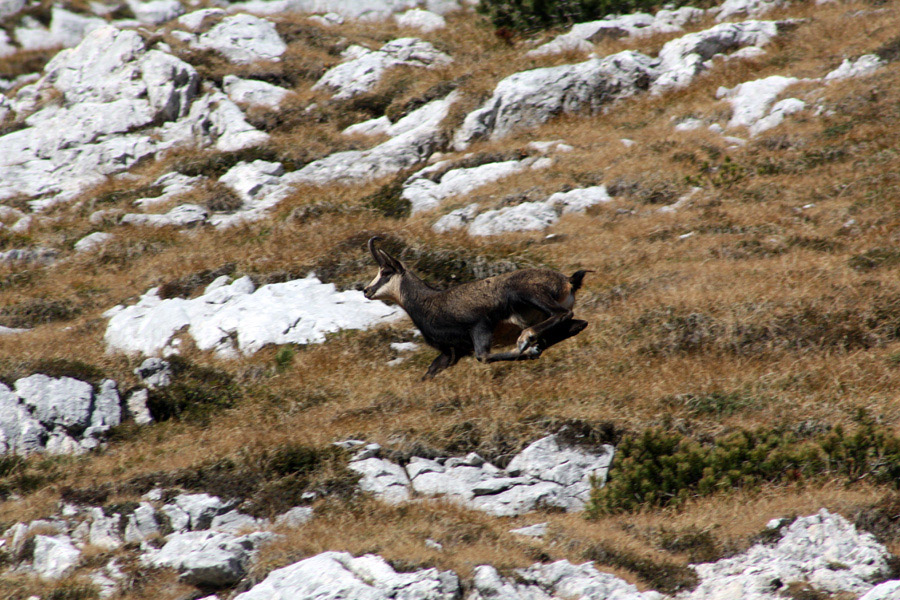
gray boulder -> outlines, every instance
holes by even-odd
[[[61,199],[70,197],[88,185],[101,181],[106,174],[124,169],[157,150],[157,143],[150,136],[132,133],[136,129],[185,116],[197,89],[198,77],[193,67],[172,56],[156,50],[147,50],[141,36],[135,31],[121,31],[109,25],[92,30],[77,47],[60,52],[45,66],[44,75],[37,83],[21,89],[16,97],[17,110],[26,113],[39,109],[24,120],[28,127],[0,137],[0,199],[21,194],[32,196],[57,193]],[[52,93],[60,94],[61,104],[40,108],[39,98]]]
[[[706,30],[686,35],[666,43],[660,51],[658,57],[659,77],[653,82],[652,91],[658,93],[687,86],[697,75],[711,66],[710,59],[717,55],[747,47],[759,47],[768,44],[778,33],[779,23],[772,21],[747,21],[738,23],[723,23]]]
[[[153,357],[144,360],[139,367],[134,370],[134,374],[141,380],[141,383],[151,389],[163,388],[171,384],[172,378],[172,373],[171,366],[169,362],[159,358]]]
[[[226,151],[234,151],[265,143],[269,138],[268,134],[256,129],[249,124],[240,108],[223,93],[214,88],[193,103],[188,114],[183,119],[163,125],[158,132],[165,145],[169,146],[177,144],[196,144],[200,146],[214,145],[217,150]]]
[[[15,381],[15,392],[32,411],[33,416],[44,425],[51,427],[58,425],[73,433],[80,433],[90,424],[93,399],[93,390],[90,384],[70,377],[52,378],[42,374],[37,374]]]
[[[346,552],[326,552],[271,572],[262,582],[247,591],[236,596],[234,600],[270,600],[277,598],[296,600],[318,600],[344,598],[359,600],[455,600],[461,596],[461,590],[458,578],[454,573],[431,568],[408,573],[397,573],[383,558],[373,555],[366,555],[356,558]]]
[[[25,0],[0,0],[0,20],[8,16],[14,15],[25,7]]]
[[[641,593],[636,587],[611,574],[597,571],[591,563],[574,565],[565,560],[547,564],[537,564],[526,569],[517,569],[515,578],[501,577],[494,567],[486,565],[477,566],[473,572],[473,590],[466,600],[549,600],[553,598],[578,598],[582,600],[661,600],[664,596],[654,591]]]
[[[349,462],[348,468],[362,475],[359,485],[362,490],[374,494],[381,499],[390,503],[398,503],[408,500],[410,496],[409,489],[410,481],[405,470],[400,466],[388,460],[372,457],[361,460]]]
[[[227,18],[199,37],[195,47],[202,49],[211,49],[219,52],[232,62],[240,64],[247,64],[262,60],[277,60],[286,51],[286,44],[282,41],[275,28],[274,24],[266,20],[247,14],[238,14]]]
[[[239,78],[233,75],[227,75],[223,80],[223,90],[233,102],[277,108],[283,99],[290,93],[287,89],[261,81],[244,79]]]
[[[152,0],[148,2],[144,2],[139,0],[125,0],[139,22],[154,25],[164,23],[179,16],[185,12],[184,8],[178,0]]]
[[[598,112],[606,108],[613,102],[647,89],[656,75],[654,60],[644,55],[630,50],[599,59],[593,59],[577,64],[536,69],[513,74],[498,83],[491,98],[479,108],[468,114],[453,140],[454,149],[462,150],[475,140],[484,138],[499,139],[517,130],[537,126],[560,114],[581,111]]]
[[[340,152],[310,163],[302,168],[289,174],[286,178],[292,183],[304,183],[322,185],[339,182],[353,184],[397,173],[427,159],[442,143],[440,125],[457,96],[454,92],[446,97],[426,104],[394,124],[404,132],[368,150]]]
[[[350,98],[373,89],[387,69],[397,66],[407,66],[428,67],[450,63],[450,57],[434,48],[431,44],[416,38],[401,38],[388,42],[375,52],[359,45],[350,46],[342,55],[346,61],[328,70],[315,85],[313,89],[327,88],[334,90],[334,97],[338,99]]]
[[[11,453],[26,455],[42,450],[49,434],[39,421],[32,416],[26,405],[21,402],[18,396],[0,382],[0,454]]]
[[[106,550],[112,550],[121,546],[123,542],[119,532],[119,525],[122,515],[117,513],[107,517],[101,508],[96,507],[89,509],[90,521],[90,526],[88,534],[88,541],[93,545]]]
[[[45,579],[58,579],[68,574],[75,568],[81,553],[67,536],[61,535],[57,536],[35,535],[34,540],[33,569],[37,575]]]
[[[127,413],[137,425],[144,425],[154,422],[148,406],[149,394],[146,389],[141,389],[135,391],[130,394],[126,401],[126,407]]]
[[[159,526],[155,514],[155,510],[151,504],[147,502],[141,502],[137,508],[127,517],[124,538],[124,542],[140,542],[159,534]]]
[[[212,587],[222,587],[235,584],[246,574],[247,568],[256,549],[263,543],[272,538],[270,533],[258,533],[237,537],[226,533],[207,531],[195,531],[169,535],[165,545],[158,551],[145,554],[143,558],[145,563],[155,567],[166,567],[175,569],[184,582],[194,585]]]
[[[196,226],[204,223],[209,216],[209,211],[204,207],[194,204],[182,204],[163,214],[152,214],[130,213],[122,216],[121,223],[130,225],[141,226],[164,227],[168,226],[185,227]]]

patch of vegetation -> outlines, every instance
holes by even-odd
[[[664,175],[657,173],[647,173],[632,177],[619,177],[609,186],[608,191],[611,196],[624,196],[642,204],[657,205],[669,204],[677,200],[686,190],[685,186],[681,183]]]
[[[875,51],[875,54],[882,60],[886,62],[892,62],[900,58],[900,37],[895,37],[884,44]]]
[[[214,411],[233,406],[239,395],[238,388],[230,375],[223,371],[209,367],[198,365],[178,356],[168,357],[173,377],[172,383],[166,387],[150,391],[147,405],[153,418],[158,421],[173,419],[206,422]]]
[[[386,109],[384,114],[394,123],[415,110],[434,100],[445,97],[459,86],[460,81],[442,81],[430,87],[421,94],[415,96],[404,100],[394,99]]]
[[[93,205],[128,203],[129,204],[135,200],[142,198],[153,198],[158,197],[164,193],[164,187],[155,185],[145,185],[140,187],[125,188],[108,191],[97,196],[92,201]]]
[[[131,492],[142,493],[155,487],[177,487],[192,491],[205,492],[226,499],[238,499],[242,501],[240,510],[259,517],[271,518],[295,506],[309,504],[315,499],[326,496],[348,497],[356,493],[359,475],[346,468],[347,458],[345,451],[332,446],[315,448],[299,444],[285,444],[255,452],[246,451],[233,458],[221,458],[190,467],[168,472],[151,473],[133,479],[125,485]]]
[[[109,243],[103,244],[94,254],[94,259],[99,265],[122,268],[127,267],[139,259],[160,253],[173,243],[171,239],[164,237],[166,232],[160,232],[158,237],[154,237],[138,239],[116,239]]]
[[[740,355],[755,354],[778,350],[803,351],[824,349],[842,351],[865,349],[900,339],[900,297],[887,294],[876,294],[867,299],[867,305],[860,306],[823,308],[819,303],[804,303],[796,307],[736,306],[729,318],[716,318],[701,312],[680,311],[670,307],[648,311],[626,327],[627,335],[635,340],[640,340],[642,351],[656,355],[720,352]]]
[[[63,582],[58,584],[49,592],[43,597],[47,600],[97,600],[100,598],[98,588],[91,584],[79,582]]]
[[[273,150],[265,145],[261,145],[234,151],[223,151],[200,153],[193,151],[176,152],[169,155],[177,169],[181,173],[188,176],[203,176],[213,179],[217,179],[238,163],[243,162],[252,162],[256,160],[263,160],[271,162],[283,162]]]
[[[402,174],[383,186],[368,196],[364,197],[362,201],[363,205],[389,218],[400,219],[408,217],[411,213],[412,206],[409,200],[402,198],[403,184],[409,174]]]
[[[700,166],[699,174],[694,176],[690,175],[686,177],[686,183],[693,186],[706,187],[729,187],[742,181],[748,174],[748,169],[740,163],[733,161],[731,157],[726,155],[721,162],[715,161],[703,161]],[[764,167],[768,170],[772,167]]]
[[[657,535],[657,546],[669,552],[686,554],[690,563],[711,562],[720,559],[725,552],[720,543],[709,529],[702,529],[692,526],[681,529],[671,529],[661,528]]]
[[[607,543],[600,543],[589,548],[583,553],[584,558],[601,564],[625,569],[634,573],[651,588],[667,595],[694,589],[699,582],[696,572],[690,567],[663,560],[656,560],[615,547]]]
[[[680,394],[663,398],[660,403],[665,406],[672,406],[683,407],[693,414],[698,415],[728,416],[762,404],[766,401],[745,393],[716,391],[708,394]]]
[[[486,15],[497,28],[529,32],[554,27],[569,25],[580,22],[595,20],[610,14],[625,14],[640,11],[651,11],[663,4],[656,0],[482,0],[478,6],[478,11]],[[679,1],[670,4],[677,7],[685,3]]]
[[[0,309],[0,325],[16,328],[29,328],[52,322],[69,320],[81,313],[81,307],[69,299],[33,298]]]
[[[99,367],[78,360],[63,358],[41,358],[32,360],[26,360],[6,359],[0,360],[0,381],[10,386],[18,379],[37,373],[41,373],[53,378],[69,377],[88,382],[96,386],[107,376]]]
[[[38,455],[27,459],[17,455],[7,454],[0,456],[0,501],[5,501],[11,494],[28,494],[60,478],[63,473],[62,464],[67,461],[70,457],[46,457]]]
[[[290,368],[293,362],[296,352],[293,346],[287,345],[281,347],[276,353],[274,359],[277,371],[282,372]]]
[[[900,249],[889,247],[876,247],[859,254],[852,256],[848,261],[849,266],[856,271],[865,272],[886,267],[892,267],[900,264]]]
[[[206,182],[203,187],[202,192],[204,197],[203,206],[212,212],[227,213],[236,211],[242,207],[245,202],[231,188],[219,182]]]
[[[199,288],[207,285],[219,277],[233,274],[236,268],[236,263],[230,262],[222,265],[214,269],[207,269],[166,282],[159,287],[158,294],[161,299],[179,298],[188,298]]]
[[[592,488],[588,512],[589,517],[650,507],[679,506],[690,498],[738,489],[752,490],[763,484],[798,482],[825,477],[853,482],[864,477],[869,481],[897,486],[900,479],[900,438],[861,414],[858,428],[850,434],[840,426],[823,434],[804,436],[785,429],[738,430],[703,444],[682,434],[655,429],[647,430],[640,434],[626,437],[618,447],[614,463],[605,486]]]

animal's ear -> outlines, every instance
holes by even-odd
[[[383,262],[379,263],[383,266],[389,267],[398,273],[402,273],[406,270],[404,265],[397,259],[390,255],[382,249],[377,249],[382,257]]]

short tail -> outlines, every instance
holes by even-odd
[[[568,279],[572,287],[572,293],[577,292],[581,288],[583,284],[583,280],[586,274],[590,272],[595,272],[592,270],[578,270]]]

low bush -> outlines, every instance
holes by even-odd
[[[477,10],[487,16],[496,27],[524,31],[531,31],[598,19],[611,14],[622,14],[640,11],[649,11],[664,4],[656,0],[482,0]],[[668,3],[676,6],[684,4],[684,2]]]
[[[900,438],[861,415],[858,429],[849,434],[839,425],[831,431],[807,437],[787,430],[739,430],[704,444],[683,435],[655,429],[624,438],[618,449],[606,486],[593,488],[588,509],[589,516],[635,510],[644,507],[678,506],[691,498],[736,489],[754,489],[765,483],[801,482],[823,477],[838,478],[851,482],[865,477],[868,481],[893,485],[900,483]]]

